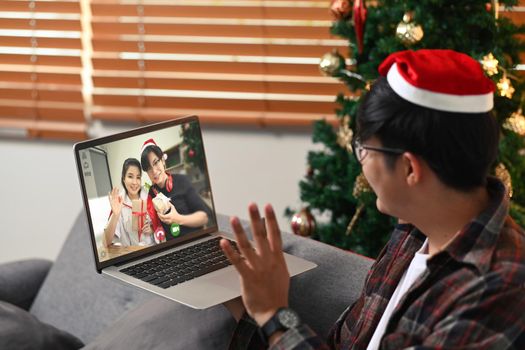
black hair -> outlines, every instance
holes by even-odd
[[[151,167],[152,166],[149,162],[148,158],[148,154],[152,152],[161,160],[163,159],[163,152],[160,147],[159,147],[155,145],[148,145],[143,151],[141,155],[141,162],[142,168],[144,171],[148,171]]]
[[[124,161],[122,168],[121,183],[127,195],[129,196],[128,191],[125,185],[124,180],[126,174],[130,166],[135,166],[139,169],[139,173],[142,174],[141,169],[141,165],[139,161],[137,159],[133,158],[129,158]]]
[[[457,190],[466,191],[485,185],[490,169],[497,157],[499,137],[499,128],[496,120],[492,112],[480,113],[460,113],[440,111],[416,105],[402,98],[395,93],[384,77],[380,77],[373,85],[371,89],[363,98],[357,113],[357,137],[363,142],[373,137],[377,137],[384,147],[402,149],[413,153],[425,160],[438,177],[444,184]],[[399,155],[385,154],[387,165],[392,169]]]

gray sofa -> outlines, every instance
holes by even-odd
[[[195,310],[137,289],[117,283],[96,273],[89,238],[85,215],[80,213],[59,255],[54,263],[42,260],[23,261],[0,265],[0,301],[17,305],[29,312],[25,317],[71,334],[81,340],[88,349],[226,349],[236,323],[227,310],[221,305],[202,311]],[[324,335],[343,310],[357,298],[372,260],[311,240],[284,233],[283,237],[285,250],[313,261],[320,265],[316,269],[293,278],[291,283],[290,304],[313,329]],[[15,335],[20,341],[25,336],[33,336],[30,328],[11,325],[0,330],[0,344],[9,344],[6,339]],[[218,216],[220,229],[229,232],[228,217]],[[10,320],[0,317],[0,324]]]

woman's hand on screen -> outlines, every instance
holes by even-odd
[[[114,187],[108,196],[109,196],[109,200],[112,211],[116,216],[120,215],[123,205],[123,199],[119,192],[119,189],[116,187]]]

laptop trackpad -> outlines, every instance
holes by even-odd
[[[193,308],[204,309],[240,296],[240,283],[238,274],[233,266],[229,266],[220,270],[216,271],[193,280],[190,280],[165,290],[166,295],[181,303]]]

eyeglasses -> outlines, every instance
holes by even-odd
[[[152,163],[146,170],[146,171],[150,171],[154,168],[161,168],[162,163],[160,159],[155,157]]]
[[[361,163],[368,153],[368,150],[376,151],[379,152],[399,155],[405,152],[405,150],[393,148],[379,147],[368,146],[361,144],[360,140],[356,138],[352,140],[351,144],[353,152],[355,156],[359,163]]]

